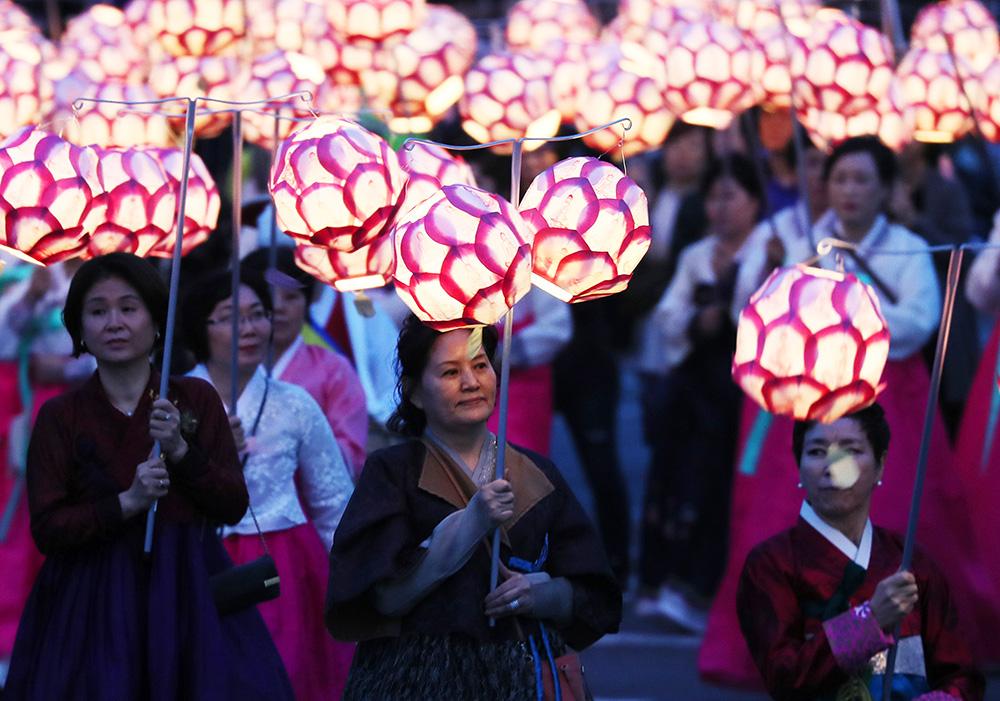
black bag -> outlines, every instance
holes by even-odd
[[[222,616],[248,608],[258,603],[275,599],[280,595],[280,577],[274,561],[270,554],[250,502],[248,506],[265,554],[252,562],[232,567],[210,577],[210,585],[214,602],[218,612]],[[269,379],[265,384],[264,393],[250,435],[255,434],[260,421],[267,398],[269,387]],[[244,456],[243,467],[245,467],[248,456]]]

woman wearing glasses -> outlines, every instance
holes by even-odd
[[[208,274],[189,287],[181,310],[185,341],[199,363],[190,374],[210,381],[228,404],[235,383],[238,399],[235,412],[228,406],[238,447],[246,456],[244,471],[252,508],[237,525],[223,529],[224,543],[237,565],[250,562],[265,554],[254,523],[254,514],[279,572],[281,596],[258,606],[285,664],[298,700],[338,698],[354,651],[351,646],[335,643],[324,630],[322,616],[327,555],[335,530],[352,491],[352,482],[340,450],[322,410],[303,388],[269,378],[262,365],[271,331],[272,303],[269,288],[257,271],[244,270],[235,305],[231,292],[231,274],[225,270]],[[238,315],[239,337],[232,339],[232,315]],[[232,343],[238,348],[236,369],[231,367]]]

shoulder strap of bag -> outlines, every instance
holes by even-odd
[[[251,429],[250,436],[254,436],[259,425],[268,396],[270,383],[270,378],[266,378],[264,391],[262,397],[253,425]],[[269,550],[255,514],[252,503],[252,498],[248,490],[248,505],[254,525],[261,542],[265,555],[270,556]],[[242,458],[241,466],[244,470],[249,457],[249,453]]]

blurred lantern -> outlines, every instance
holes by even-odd
[[[37,122],[50,109],[54,93],[53,84],[44,71],[45,61],[45,41],[40,35],[25,33],[17,30],[0,33],[0,138],[11,135],[21,127]]]
[[[787,32],[780,26],[770,26],[760,31],[757,35],[759,50],[762,54],[761,70],[759,84],[763,105],[768,109],[783,109],[792,106],[791,94],[793,83],[790,66],[792,47],[798,44],[800,50],[805,50],[801,45],[803,40]]]
[[[163,50],[174,56],[231,55],[237,53],[246,28],[243,0],[148,0],[145,22],[153,36]]]
[[[560,113],[555,107],[542,67],[527,55],[512,53],[493,53],[482,57],[465,75],[465,93],[458,105],[464,131],[479,143],[523,137],[552,137],[557,133],[561,122]],[[538,148],[543,141],[524,142],[524,149],[528,151]],[[510,153],[510,145],[495,150]]]
[[[280,110],[285,117],[307,118],[314,113],[310,110],[323,110],[321,103],[326,97],[327,81],[323,70],[317,61],[300,53],[275,51],[254,60],[251,66],[249,79],[242,93],[241,100],[262,102],[268,99],[301,91],[308,91],[313,97],[311,104],[299,98],[268,103],[259,109],[269,114],[246,111],[243,116],[244,138],[248,141],[269,150],[275,147],[275,119],[271,114]],[[277,136],[279,140],[286,138],[297,126],[292,120],[279,120],[277,127]]]
[[[663,95],[665,80],[663,67],[649,51],[636,44],[625,43],[617,47],[605,47],[594,56],[588,65],[586,80],[578,87],[576,127],[583,132],[625,117],[631,120],[631,129],[626,133],[620,128],[603,129],[587,136],[583,140],[591,148],[602,153],[614,148],[624,139],[622,148],[625,157],[655,148],[662,143],[674,122],[674,117],[667,107]]]
[[[151,58],[162,51],[155,42],[155,37],[148,21],[149,7],[152,0],[129,0],[124,7],[125,20],[132,31],[132,39],[135,44],[149,49]]]
[[[390,233],[395,245],[395,266],[393,276],[397,293],[418,318],[431,327],[441,331],[476,325],[489,325],[498,321],[530,288],[530,235],[524,220],[509,202],[494,194],[467,185],[449,185],[425,200],[396,221]]]
[[[186,255],[194,248],[206,241],[211,233],[217,227],[221,204],[220,194],[215,182],[200,156],[192,152],[190,160],[188,183],[185,204],[185,222],[182,245],[182,255]],[[178,203],[183,172],[183,152],[178,149],[163,149],[150,152],[157,158],[164,170]],[[149,250],[149,255],[171,259],[176,241],[176,229],[172,228],[166,236]]]
[[[774,271],[740,314],[732,370],[734,378],[746,394],[767,411],[801,420],[817,420],[828,423],[871,404],[880,390],[880,381],[889,351],[889,332],[874,292],[852,275],[798,265]]]
[[[721,3],[720,12],[721,18],[742,30],[756,36],[760,32],[791,23],[797,23],[809,20],[822,5],[818,0],[734,0],[728,3]]]
[[[986,139],[995,143],[1000,141],[1000,57],[989,65],[980,77],[982,98],[978,105],[977,117],[978,125]]]
[[[93,149],[78,147],[37,128],[25,127],[0,143],[0,247],[24,259],[41,264],[53,263],[84,253],[96,220],[93,206],[101,191],[97,175],[97,155]]]
[[[586,53],[588,46],[571,43],[561,40],[555,40],[547,45],[543,52],[535,54],[537,60],[544,63],[543,71],[547,79],[549,91],[555,106],[559,111],[564,123],[572,123],[578,111],[578,95],[581,83],[586,77],[586,72],[580,69],[586,68],[587,60]]]
[[[810,109],[839,113],[848,116],[874,108],[885,95],[893,75],[894,60],[892,47],[888,39],[877,30],[866,26],[855,20],[844,21],[840,16],[818,13],[802,43],[793,43],[791,51],[791,67],[796,108],[801,112]]]
[[[431,5],[425,23],[385,50],[386,60],[396,79],[394,96],[390,100],[389,107],[394,114],[389,127],[396,133],[427,133],[461,97],[464,90],[463,77],[475,58],[477,41],[474,27],[464,16],[448,7]]]
[[[130,106],[121,104],[82,102],[74,118],[67,119],[64,130],[65,139],[77,144],[113,148],[128,148],[137,146],[169,147],[173,140],[167,119],[161,114],[153,114],[158,109],[158,105],[142,105]],[[116,82],[108,82],[89,88],[82,97],[123,102],[156,101],[157,95],[146,85],[132,85]],[[56,107],[64,114],[71,106]]]
[[[901,86],[898,81],[893,80],[885,96],[875,108],[865,110],[850,116],[810,109],[801,115],[801,123],[808,132],[813,143],[821,150],[829,151],[841,142],[852,137],[868,135],[875,135],[891,149],[898,151],[913,138],[913,112],[903,99]]]
[[[177,195],[175,188],[157,157],[155,150],[139,148],[119,149],[98,149],[97,175],[102,192],[94,204],[97,221],[88,245],[86,255],[92,257],[121,250],[144,257],[165,240],[175,234]]]
[[[656,15],[675,16],[679,12],[687,15],[688,21],[697,21],[704,18],[707,13],[706,4],[703,0],[619,0],[617,19],[623,32],[641,32],[643,27],[655,27],[661,30],[665,28],[662,23],[663,18]],[[633,36],[625,36],[626,39],[637,39]]]
[[[321,281],[334,287],[341,292],[356,291],[385,286],[391,280],[393,263],[393,244],[390,236],[384,235],[376,238],[374,242],[353,252],[347,252],[329,249],[324,247],[300,244],[295,247],[295,259],[298,266]]]
[[[985,6],[976,0],[947,0],[924,6],[917,16],[911,28],[911,45],[921,46],[940,53],[954,53],[966,60],[976,72],[983,70],[997,57],[1000,45],[996,20]]]
[[[581,302],[614,294],[625,289],[635,268],[650,246],[650,232],[646,196],[638,186],[613,165],[590,157],[576,157],[559,162],[536,177],[522,199],[520,210],[533,235],[532,250],[532,280],[535,285],[565,302]]]
[[[734,116],[752,106],[756,100],[754,81],[762,71],[763,56],[741,31],[717,21],[701,21],[676,27],[668,36],[666,59],[667,88],[666,101],[669,108],[685,122],[720,129],[726,128]]]
[[[326,72],[333,71],[341,66],[341,57],[344,41],[338,36],[329,21],[324,3],[313,0],[247,0],[248,39],[253,43],[253,56],[260,56],[276,50],[297,52],[307,55],[317,60]]]
[[[123,11],[111,5],[97,3],[70,20],[60,40],[60,60],[80,71],[94,82],[112,81],[136,84],[143,82],[148,72],[147,48],[135,43],[134,35]]]
[[[508,46],[515,50],[542,51],[552,41],[561,40],[573,43],[588,43],[597,39],[600,25],[583,0],[519,0],[511,8],[507,17],[506,37]]]
[[[247,79],[241,68],[241,62],[235,57],[206,56],[202,57],[182,56],[178,57],[165,57],[153,65],[149,77],[149,85],[157,96],[164,98],[182,95],[188,97],[206,97],[223,100],[236,100],[241,98],[241,88]],[[232,114],[224,111],[226,105],[202,103],[195,120],[195,134],[203,138],[211,138],[220,134],[232,121]],[[176,113],[176,117],[169,121],[179,130],[183,130],[186,105],[166,103],[157,108],[163,112]],[[210,110],[220,110],[214,114]]]
[[[934,143],[950,143],[973,129],[973,108],[982,110],[983,100],[980,82],[966,62],[958,56],[954,62],[951,55],[913,46],[907,53],[897,68],[896,74],[903,93],[903,98],[913,111],[914,125],[913,138],[919,141]],[[973,103],[970,107],[969,98]]]
[[[398,34],[404,34],[413,30],[422,22],[426,13],[426,0],[339,0],[326,5],[329,20],[334,29],[351,41],[358,39],[381,41]]]
[[[349,252],[372,242],[385,231],[401,200],[406,177],[396,154],[383,139],[355,123],[341,119],[321,118],[295,133],[280,144],[272,167],[269,188],[274,201],[277,221],[281,229],[298,241]]]
[[[40,33],[38,28],[34,23],[28,13],[15,2],[8,0],[0,0],[0,32],[6,32],[10,30],[14,30],[25,33],[36,34]]]
[[[446,185],[463,184],[475,187],[476,183],[472,170],[460,156],[454,156],[439,146],[416,141],[399,152],[400,164],[407,176],[404,199],[397,216],[402,215]]]

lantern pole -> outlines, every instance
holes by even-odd
[[[232,134],[233,157],[232,226],[231,238],[232,242],[231,259],[231,295],[232,303],[231,326],[230,386],[230,396],[229,413],[231,417],[236,417],[239,391],[238,370],[240,316],[238,303],[240,284],[240,240],[242,225],[242,187],[243,147],[242,111],[236,110],[233,115]]]

